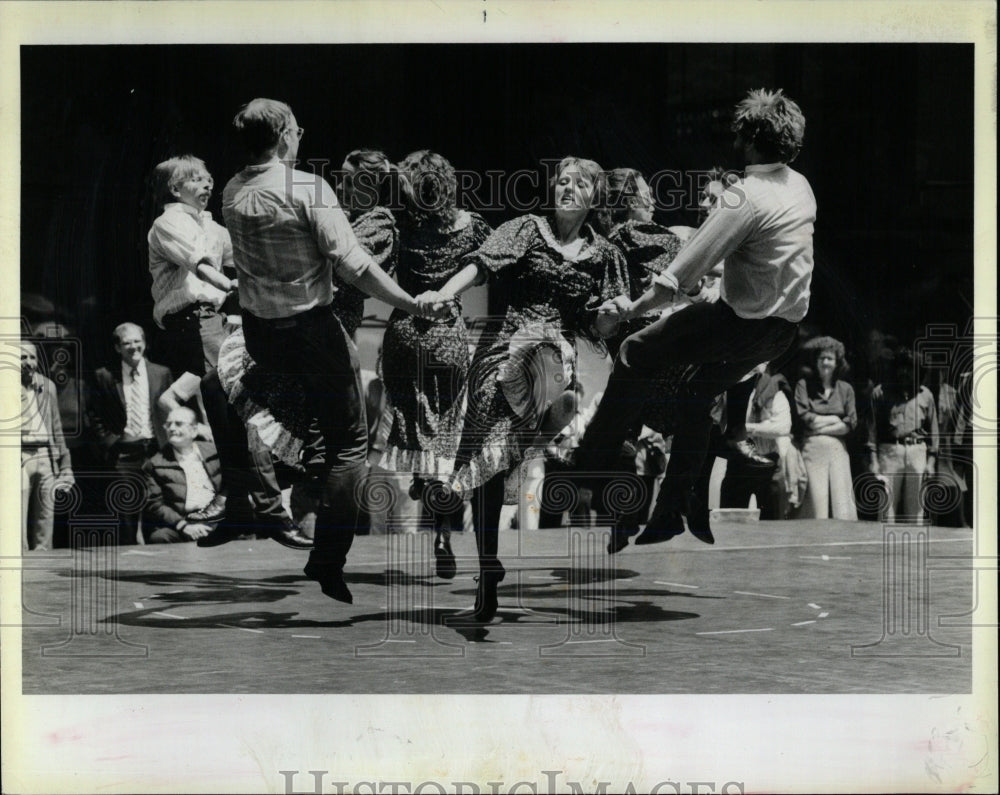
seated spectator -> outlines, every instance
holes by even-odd
[[[917,385],[912,352],[905,348],[887,352],[884,364],[882,380],[872,391],[868,418],[868,448],[870,459],[870,471],[881,479],[889,493],[888,505],[881,519],[886,522],[922,522],[924,515],[920,492],[925,475],[934,475],[939,438],[939,431],[934,397],[926,387]]]
[[[144,464],[143,469],[147,484],[147,502],[145,512],[144,534],[148,543],[167,543],[197,540],[208,536],[225,514],[225,497],[221,490],[221,466],[214,446],[206,442],[195,442],[197,431],[196,414],[190,409],[178,406],[169,413],[165,426],[168,443]]]
[[[802,454],[808,477],[808,491],[802,513],[803,518],[831,518],[857,521],[849,454],[845,439],[857,425],[857,414],[853,387],[844,377],[846,371],[845,350],[842,343],[831,337],[819,337],[808,342],[805,347],[813,352],[813,374],[797,382],[795,393],[796,407],[803,426],[803,440]]]
[[[760,461],[741,456],[731,456],[721,487],[720,504],[721,508],[747,508],[751,494],[755,497],[757,506],[761,510],[760,518],[766,520],[783,518],[781,478],[781,462],[792,448],[792,388],[784,376],[765,371],[756,380],[746,412],[746,431]]]
[[[51,380],[38,372],[38,358],[36,346],[31,341],[21,341],[21,419],[22,545],[32,550],[48,550],[52,548],[54,518],[55,490],[73,487],[74,478],[69,451],[64,440],[55,385]]]

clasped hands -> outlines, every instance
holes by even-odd
[[[610,316],[615,318],[619,322],[627,320],[632,316],[634,304],[627,295],[619,295],[613,299],[606,301],[598,307],[597,311],[599,316]]]
[[[422,318],[432,320],[442,320],[450,318],[454,313],[453,299],[447,297],[436,291],[427,291],[414,298],[417,306],[417,315]]]

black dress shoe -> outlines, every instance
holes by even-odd
[[[307,577],[318,582],[323,593],[332,599],[349,604],[353,604],[353,597],[344,579],[342,570],[324,568],[308,563],[303,570]]]
[[[435,546],[434,551],[436,562],[436,574],[443,579],[452,579],[456,576],[457,570],[456,559],[450,544],[450,539],[439,539]]]
[[[642,533],[635,540],[635,545],[645,545],[664,542],[683,533],[685,530],[682,513],[676,509],[665,509],[663,510],[654,510]]]
[[[315,546],[313,540],[304,535],[298,525],[288,517],[283,518],[265,527],[270,537],[281,545],[291,549],[302,550],[311,549]]]
[[[686,514],[687,526],[692,535],[707,544],[714,544],[715,540],[710,527],[710,514],[707,499],[693,491],[689,495],[688,509]]]

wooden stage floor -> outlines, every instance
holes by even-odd
[[[628,548],[613,558],[604,554],[606,530],[561,530],[501,534],[501,554],[509,573],[499,589],[500,615],[485,628],[455,616],[474,602],[475,542],[469,533],[454,537],[460,572],[451,582],[434,577],[429,535],[357,538],[348,563],[347,577],[355,604],[334,603],[301,573],[307,556],[266,541],[239,541],[207,550],[191,544],[56,552],[27,556],[23,564],[23,689],[26,694],[190,693],[962,693],[971,691],[971,612],[975,606],[972,530],[894,527],[829,520],[716,524],[716,546],[706,546],[687,534],[661,545]]]

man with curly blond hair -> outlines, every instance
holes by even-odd
[[[624,340],[603,400],[581,444],[576,463],[578,470],[600,468],[619,447],[623,432],[634,425],[645,402],[636,398],[667,368],[697,367],[692,378],[678,394],[678,420],[665,479],[655,508],[637,545],[664,541],[688,529],[703,542],[715,543],[709,525],[707,504],[692,487],[706,454],[712,421],[709,413],[714,397],[735,384],[758,364],[778,358],[796,339],[796,328],[808,310],[813,262],[813,227],[816,215],[816,201],[807,179],[788,166],[801,149],[806,121],[800,109],[780,91],[753,90],[735,107],[734,147],[743,154],[746,165],[745,178],[725,188],[713,210],[666,270],[656,277],[651,288],[633,302],[623,295],[603,305],[600,310],[626,320],[673,301],[679,294],[697,291],[700,279],[722,260],[726,262],[719,301],[693,304],[663,318]]]

